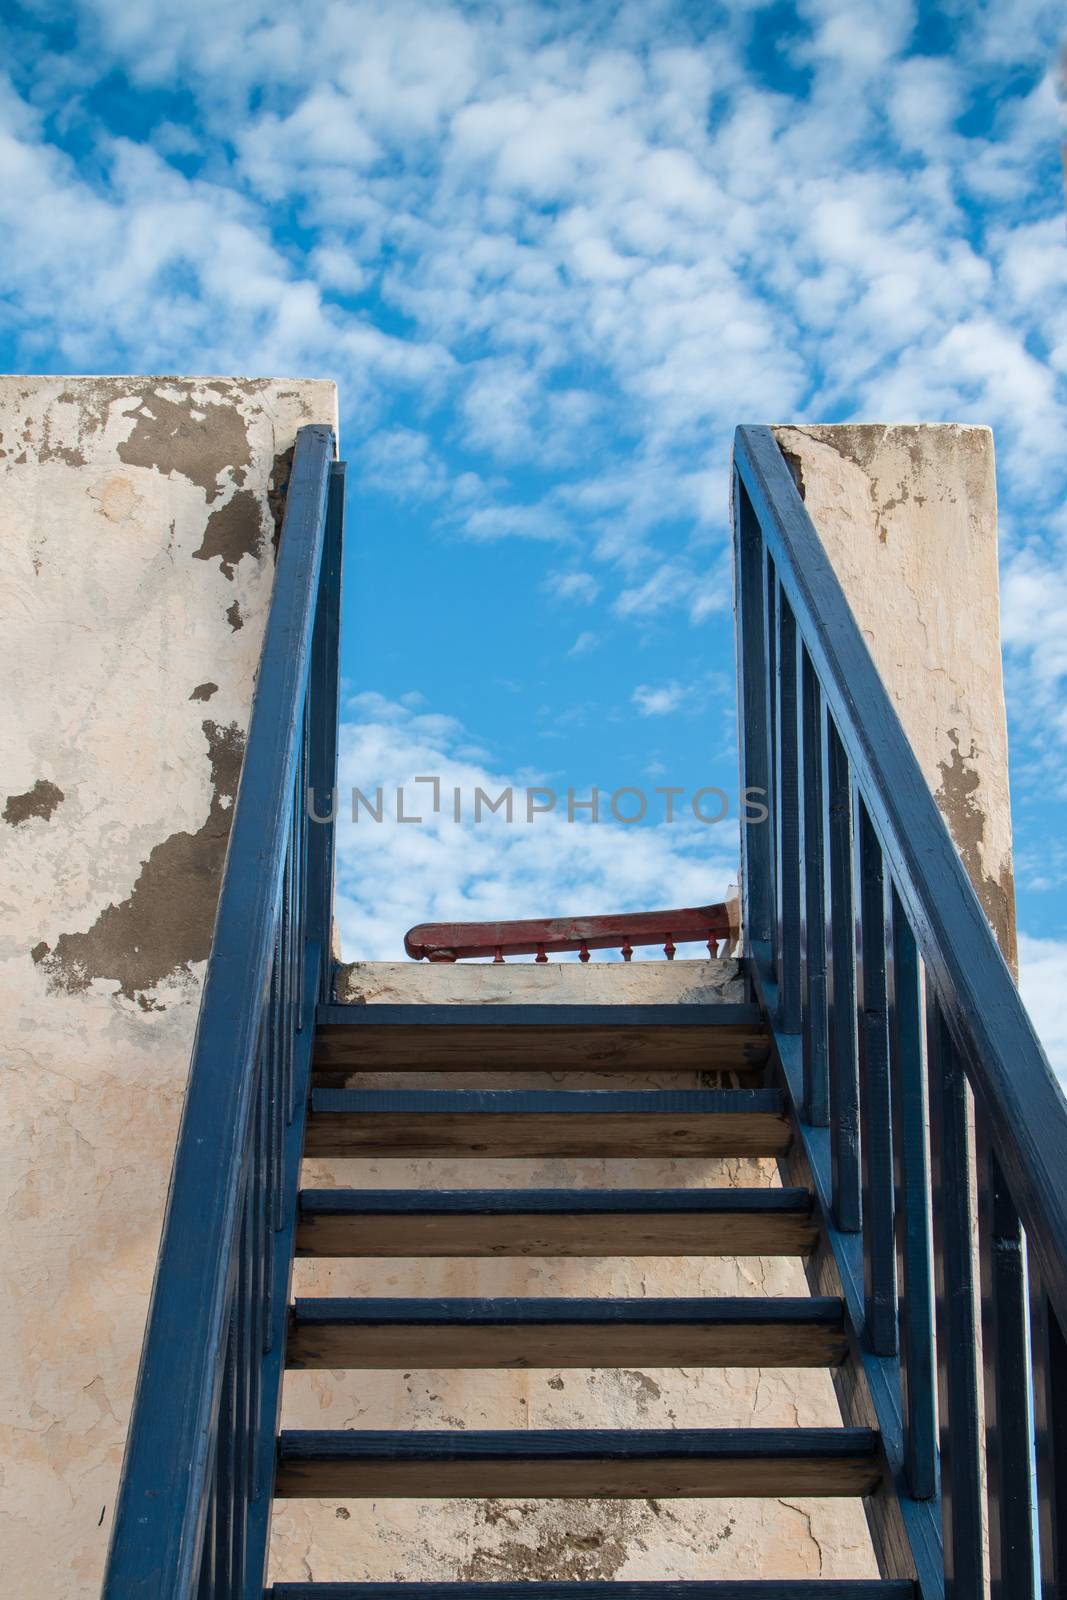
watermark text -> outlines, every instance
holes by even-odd
[[[507,786],[495,794],[477,785],[470,789],[444,782],[438,775],[419,775],[408,785],[353,788],[346,797],[339,788],[319,796],[309,787],[306,807],[311,820],[324,825],[342,819],[357,824],[423,825],[437,815],[457,824],[499,819],[508,824],[532,825],[538,818],[553,816],[568,824],[609,822],[629,826],[649,821],[671,823],[693,820],[704,826],[714,826],[736,815],[744,827],[767,821],[766,790],[749,786],[739,794],[735,811],[728,791],[710,784],[689,793],[684,786],[657,786],[649,791],[637,786],[625,785],[610,791],[593,787],[587,794],[570,787],[561,792],[545,785]]]

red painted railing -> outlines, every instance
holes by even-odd
[[[414,926],[404,937],[405,950],[412,959],[451,963],[464,958],[491,958],[500,963],[509,955],[535,955],[536,962],[547,962],[549,953],[579,952],[580,961],[588,961],[592,950],[619,949],[625,962],[631,959],[634,947],[662,944],[666,959],[673,960],[678,943],[706,942],[710,956],[717,955],[720,941],[732,945],[736,940],[735,905],[717,904],[705,906],[586,917],[459,923],[430,923]]]

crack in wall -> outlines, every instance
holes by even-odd
[[[789,470],[802,501],[806,499],[806,492],[802,460],[798,453],[790,450],[779,437],[777,441],[781,453]]]
[[[267,487],[267,500],[268,508],[273,524],[273,547],[276,556],[279,545],[289,483],[295,451],[295,445],[275,455]]]

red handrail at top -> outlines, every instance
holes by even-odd
[[[548,961],[548,953],[579,952],[581,961],[588,961],[590,950],[620,948],[624,960],[630,961],[634,947],[662,943],[667,960],[673,959],[677,943],[706,942],[710,954],[715,957],[719,941],[733,941],[737,932],[726,904],[584,917],[484,922],[419,924],[408,931],[404,940],[405,951],[412,959],[445,962],[489,956],[499,963],[508,955],[534,954],[538,963]]]

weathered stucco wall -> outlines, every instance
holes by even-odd
[[[279,1502],[273,1523],[272,1574],[276,1580],[357,1581],[524,1581],[877,1575],[860,1502],[796,1498],[777,1500],[660,1501],[408,1500]],[[283,1423],[291,1427],[486,1428],[837,1426],[841,1415],[826,1371],[603,1369],[293,1373],[286,1378]],[[698,1258],[297,1261],[295,1294],[370,1297],[807,1295],[806,1280],[798,1258]],[[355,962],[338,972],[337,999],[353,1003],[663,1003],[735,1002],[745,997],[736,962],[726,959],[665,962],[452,965]],[[305,1184],[377,1188],[777,1186],[775,1162],[754,1160],[425,1160],[316,1161],[305,1165]],[[681,1073],[509,1073],[448,1074],[450,1088],[694,1088],[724,1081],[712,1074]],[[359,1087],[442,1087],[440,1073],[359,1074]]]
[[[1000,645],[997,513],[993,439],[989,428],[955,425],[864,425],[781,426],[774,431],[940,808],[1005,955],[1015,970],[1016,942],[1006,718]]]
[[[6,1587],[27,1600],[92,1597],[98,1592],[176,1129],[270,590],[287,455],[303,422],[336,422],[333,384],[282,380],[28,377],[0,379],[2,592],[3,782],[0,809],[4,862],[0,972],[3,1050],[0,1180],[8,1261],[2,1300],[4,1502],[1,1538]]]

